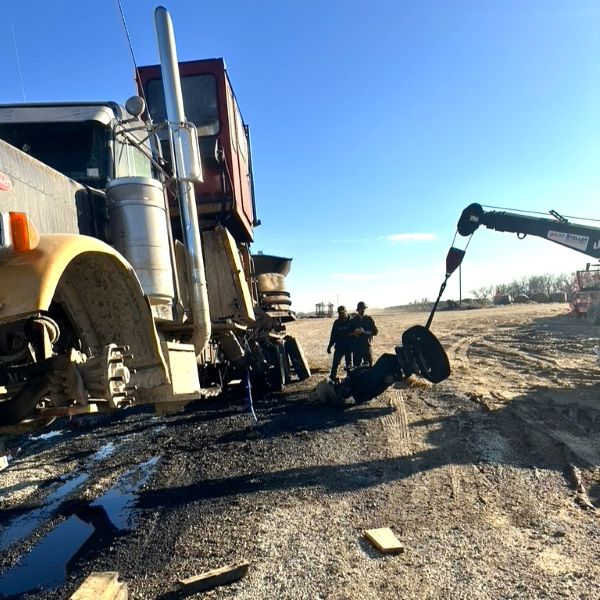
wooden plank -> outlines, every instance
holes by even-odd
[[[241,561],[228,566],[208,571],[204,573],[184,579],[178,580],[179,590],[187,595],[210,589],[222,585],[228,584],[240,579],[247,573],[249,566],[249,561]]]
[[[365,537],[378,549],[382,552],[387,553],[400,553],[404,551],[404,548],[390,528],[378,528],[376,529],[371,529],[364,532]]]
[[[118,572],[92,572],[74,594],[71,596],[70,600],[111,600],[127,598],[127,592],[126,585],[122,583],[118,582]],[[125,596],[119,595],[123,593],[123,586],[125,585]]]
[[[127,585],[125,582],[121,582],[123,583],[120,583],[118,588],[113,598],[115,600],[128,600],[128,590]]]
[[[38,409],[39,414],[45,417],[62,417],[78,415],[94,414],[99,412],[98,405],[94,403],[91,403],[85,406],[54,407]]]

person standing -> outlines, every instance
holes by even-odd
[[[337,310],[338,314],[338,318],[334,321],[331,332],[329,343],[327,349],[329,355],[333,346],[335,347],[330,375],[330,379],[335,380],[337,377],[337,371],[343,356],[344,357],[347,371],[352,367],[352,359],[351,336],[350,319],[347,313],[345,306],[339,306]]]
[[[362,301],[357,304],[357,314],[350,319],[350,325],[352,340],[352,345],[353,363],[355,367],[366,365],[372,366],[373,362],[372,345],[373,336],[378,335],[378,330],[372,317],[365,314],[367,308],[366,303]]]

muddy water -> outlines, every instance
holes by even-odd
[[[43,589],[51,589],[62,585],[77,559],[84,551],[99,550],[105,547],[121,532],[133,529],[137,523],[135,504],[138,491],[147,483],[159,459],[155,457],[128,470],[117,481],[106,493],[92,503],[76,506],[73,513],[52,530],[25,556],[12,568],[0,576],[0,598],[17,598],[25,593]],[[86,473],[81,473],[68,481],[52,494],[43,508],[15,520],[2,537],[3,548],[9,547],[16,541],[28,535],[54,513],[63,499],[83,484],[90,476]],[[93,458],[97,460],[114,451],[104,446]]]

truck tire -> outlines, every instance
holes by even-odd
[[[286,382],[286,367],[287,359],[285,355],[284,343],[280,344],[274,344],[274,351],[271,357],[272,363],[267,376],[268,384],[271,391],[278,392],[283,392]]]
[[[297,376],[300,381],[307,379],[311,376],[310,368],[302,350],[296,339],[291,336],[287,336],[285,343],[287,354]]]

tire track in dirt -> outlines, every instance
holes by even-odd
[[[387,439],[387,453],[390,458],[396,457],[409,456],[412,454],[411,440],[407,413],[404,398],[400,390],[393,388],[389,394],[388,405],[393,411],[381,419],[382,426]]]
[[[452,367],[460,369],[466,368],[470,361],[469,360],[468,352],[472,345],[483,339],[483,335],[475,335],[471,336],[468,336],[458,340],[447,349],[447,353]]]
[[[530,363],[534,366],[546,369],[548,368],[555,369],[558,364],[556,360],[552,358],[542,356],[528,349],[521,343],[517,349],[504,344],[500,347],[497,341],[491,341],[482,339],[479,345],[483,351],[487,351],[487,355],[501,358],[506,357],[515,358],[524,363]]]
[[[470,335],[459,340],[450,345],[447,352],[453,372],[461,378],[460,388],[468,387],[474,394],[481,395],[502,396],[506,393],[513,395],[521,392],[531,386],[533,378],[547,382],[548,377],[556,378],[560,366],[559,361],[552,357],[544,356],[532,342],[532,336],[517,337],[508,335],[502,330],[490,333]],[[497,376],[498,365],[502,366],[503,376],[500,381]],[[497,383],[490,389],[491,382]]]
[[[490,376],[490,370],[485,361],[489,357],[479,351],[483,345],[498,350],[485,334],[477,334],[464,337],[451,345],[447,351],[453,375],[459,378],[460,382],[459,386],[463,389],[466,387],[476,395],[498,393],[498,390],[490,390],[490,381],[495,378]],[[515,377],[506,377],[505,381],[510,384],[517,383],[512,381]],[[488,356],[494,358],[502,353],[498,351]]]

